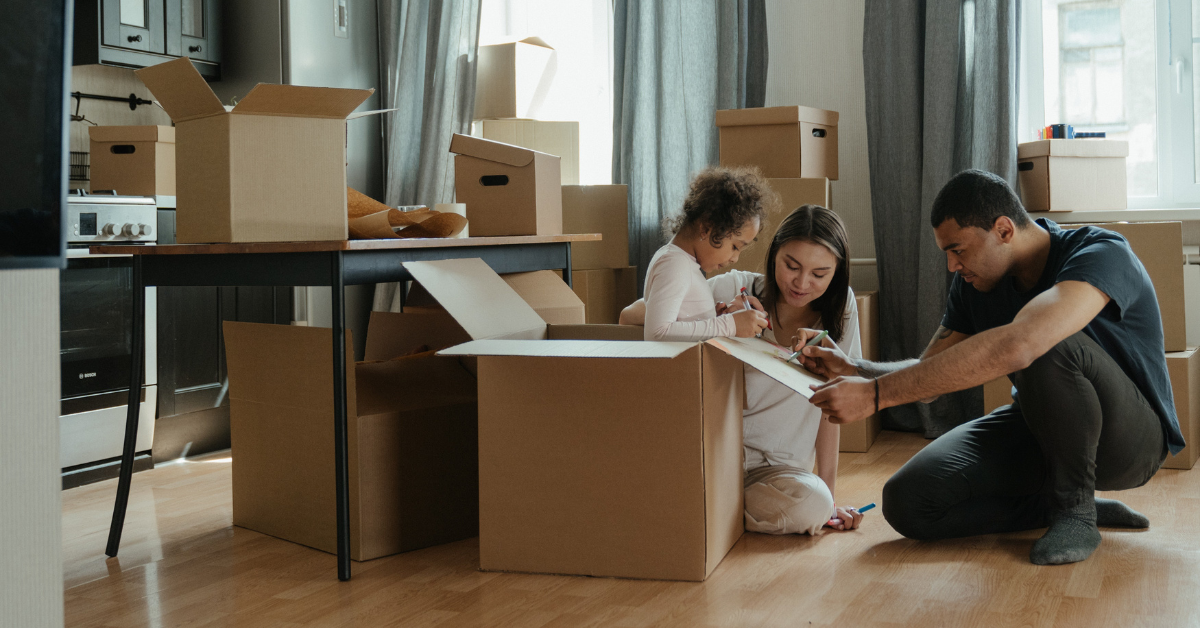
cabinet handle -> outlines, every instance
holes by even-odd
[[[132,36],[127,36],[127,40],[132,43],[135,42],[141,42],[142,40],[142,36],[140,35],[130,35]]]
[[[194,45],[196,46],[189,46],[189,52],[196,53],[196,52],[200,52],[202,51],[202,47],[198,45]]]

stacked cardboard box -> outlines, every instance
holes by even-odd
[[[1085,139],[1050,139],[1018,144],[1018,177],[1023,203],[1029,212],[1126,209],[1127,204],[1126,158],[1129,152],[1128,141]]]
[[[878,294],[873,291],[856,294],[856,303],[858,310],[859,332],[863,359],[879,361],[879,339]],[[880,414],[876,413],[864,420],[844,425],[840,429],[840,452],[867,452],[882,429],[882,419]]]
[[[628,187],[624,185],[605,185],[579,186],[563,185],[562,190],[563,225],[565,233],[601,233],[603,241],[579,243],[572,246],[573,289],[586,306],[586,323],[591,324],[616,324],[622,309],[637,299],[637,268],[629,265],[628,228]]]

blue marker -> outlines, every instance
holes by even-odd
[[[860,514],[864,513],[876,507],[876,503],[872,502],[856,510]],[[836,517],[829,520],[826,525],[832,526],[841,525],[842,521],[841,519]]]

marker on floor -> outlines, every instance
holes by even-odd
[[[864,513],[876,507],[876,503],[872,502],[860,508],[851,510],[858,512],[860,514]],[[833,527],[842,524],[842,519],[834,517],[829,520],[826,525]]]

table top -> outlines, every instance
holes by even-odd
[[[563,234],[563,235],[478,237],[460,238],[388,239],[333,241],[202,244],[128,245],[102,245],[89,247],[92,254],[137,255],[249,254],[258,253],[293,253],[403,249],[471,247],[598,241],[602,239],[601,234]]]

